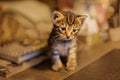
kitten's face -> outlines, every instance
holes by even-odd
[[[68,12],[67,11],[62,13],[61,13],[57,11],[56,10],[53,14],[53,21],[55,32],[59,35],[60,39],[65,40],[71,40],[75,38],[77,34],[80,29],[82,24],[83,24],[84,21],[87,16],[85,15],[75,15],[74,13]]]

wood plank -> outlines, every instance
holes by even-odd
[[[40,56],[38,57],[37,57],[28,61],[25,62],[21,65],[15,66],[11,66],[9,65],[5,66],[9,71],[8,73],[4,73],[2,74],[1,72],[0,76],[1,75],[5,77],[9,77],[23,71],[26,69],[27,69],[38,64],[44,60],[47,59],[47,56]],[[9,63],[9,62],[8,61],[8,63]]]
[[[87,66],[83,68],[84,69],[78,71],[72,75],[65,79],[66,80],[120,80],[120,63],[119,65],[120,59],[120,49],[114,49],[101,58],[93,62]]]

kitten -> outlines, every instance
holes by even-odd
[[[37,39],[33,37],[29,37],[31,36],[27,34],[27,32],[30,28],[27,27],[20,22],[14,13],[6,10],[0,10],[0,46],[2,46],[15,41],[18,42],[23,45],[29,45],[34,44],[34,43]],[[33,30],[32,27],[31,30]]]
[[[76,37],[83,23],[87,16],[85,15],[77,15],[71,12],[67,11],[62,12],[56,11],[54,11],[53,14],[53,27],[52,31],[48,40],[49,54],[52,59],[53,65],[52,64],[52,69],[55,71],[59,71],[63,66],[63,64],[60,58],[62,56],[67,56],[67,60],[66,67],[67,70],[73,70],[75,69],[77,64],[76,61],[76,50],[77,48]]]

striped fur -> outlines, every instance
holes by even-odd
[[[85,15],[82,15],[78,17],[78,15],[76,15],[73,13],[68,11],[62,12],[55,11],[54,13],[53,11],[53,26],[54,26],[49,38],[48,42],[49,50],[49,54],[51,57],[53,62],[52,69],[56,71],[60,70],[63,66],[62,62],[60,58],[62,56],[67,56],[67,60],[66,67],[67,70],[74,70],[77,64],[76,61],[76,52],[77,48],[76,43],[77,45],[76,40],[77,33],[79,32],[79,31],[81,27],[83,19],[84,21],[86,17]]]

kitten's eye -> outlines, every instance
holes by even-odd
[[[64,27],[60,28],[64,31],[67,29]]]
[[[73,32],[76,32],[76,29],[73,29]]]

